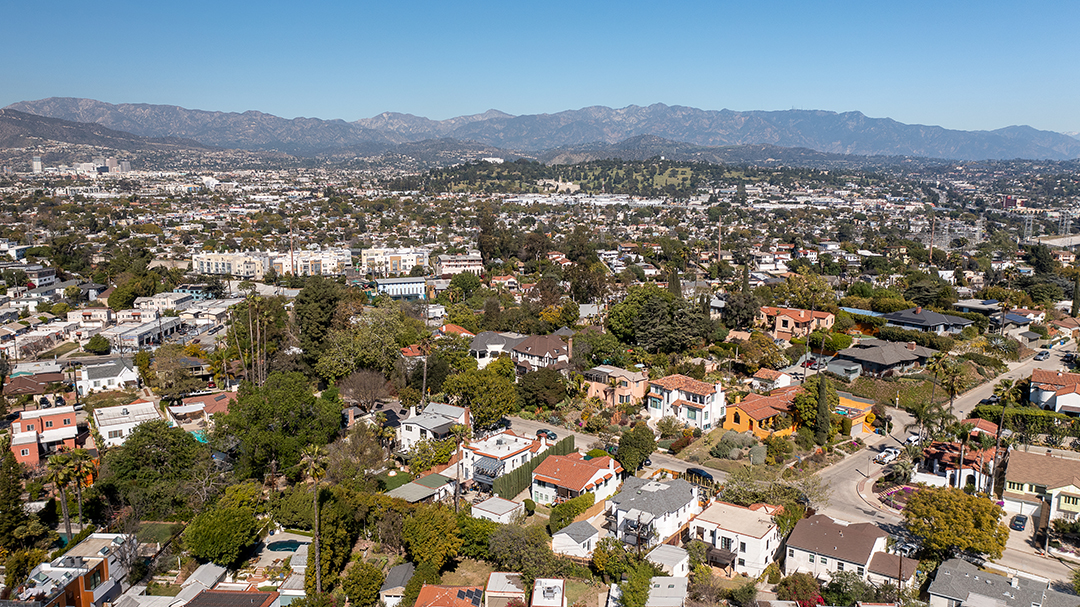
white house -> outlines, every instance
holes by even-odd
[[[792,376],[786,373],[762,367],[756,372],[751,380],[751,386],[756,390],[767,392],[780,388],[791,386],[793,382]]]
[[[744,573],[752,577],[758,577],[769,564],[775,562],[783,540],[778,526],[772,519],[780,507],[763,504],[756,504],[750,508],[723,502],[715,502],[690,522],[690,537],[702,541],[709,546],[707,558],[710,563],[729,569],[733,573]]]
[[[155,402],[138,400],[126,405],[95,408],[93,412],[94,420],[98,431],[105,441],[105,446],[112,447],[121,445],[137,426],[151,420],[164,419]]]
[[[550,455],[534,469],[532,476],[533,480],[531,490],[532,499],[539,504],[553,504],[577,497],[585,493],[594,493],[596,504],[613,495],[619,484],[618,477],[624,470],[614,459],[608,457],[586,459],[579,453],[573,453],[565,456]]]
[[[507,430],[480,440],[471,441],[463,446],[462,459],[463,480],[470,480],[491,489],[496,478],[516,470],[549,446],[546,438],[527,438],[518,436],[511,430]]]
[[[674,417],[688,426],[698,428],[707,431],[722,424],[726,414],[724,391],[720,383],[712,384],[694,379],[687,376],[677,374],[651,381],[646,399],[649,418],[655,421],[668,416]]]
[[[440,440],[449,436],[454,425],[460,425],[469,427],[471,423],[468,409],[441,403],[429,403],[422,413],[417,414],[414,408],[410,408],[408,417],[401,421],[398,427],[398,441],[402,451],[407,452],[411,450],[416,443],[422,440]]]
[[[614,524],[615,536],[626,544],[648,547],[664,542],[676,533],[696,515],[701,512],[697,487],[683,479],[660,482],[631,476],[625,480],[620,491],[608,500],[606,516]]]
[[[849,523],[818,514],[799,521],[786,542],[787,557],[784,563],[785,576],[801,571],[823,580],[828,579],[832,573],[839,571],[855,572],[861,579],[868,579],[872,561],[878,554],[886,553],[887,533],[872,523]],[[918,563],[902,556],[897,572],[913,573]],[[877,576],[888,577],[888,572],[876,571]],[[895,573],[892,580],[895,584]]]
[[[503,354],[509,355],[512,349],[528,337],[522,334],[510,332],[504,332],[484,331],[476,335],[472,340],[469,350],[470,355],[477,361],[478,368],[483,369],[491,362]]]
[[[667,544],[660,544],[647,554],[646,559],[660,567],[663,572],[671,576],[678,577],[688,577],[690,572],[689,554],[685,549]]]
[[[594,526],[587,521],[578,521],[555,533],[552,538],[552,549],[554,553],[581,558],[591,558],[593,551],[600,539],[599,532]]]
[[[85,366],[80,370],[76,385],[79,394],[84,396],[91,391],[97,392],[122,389],[128,386],[137,384],[139,379],[138,372],[131,360],[120,358],[109,362]]]
[[[1029,399],[1031,403],[1042,408],[1051,408],[1055,411],[1075,415],[1080,414],[1080,374],[1044,369],[1033,369],[1030,381]]]
[[[524,504],[515,501],[507,500],[497,496],[493,496],[477,504],[473,505],[471,510],[473,518],[481,518],[503,524],[509,524],[520,514],[524,514]]]

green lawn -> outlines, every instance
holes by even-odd
[[[182,588],[182,586],[173,584],[164,584],[156,582],[151,582],[146,589],[146,595],[151,596],[157,596],[174,597],[178,595]]]
[[[384,472],[376,477],[376,479],[384,489],[384,491],[389,491],[408,483],[412,480],[410,475],[399,470],[395,476],[388,476],[388,472]]]
[[[136,534],[138,540],[143,543],[163,543],[173,536],[173,527],[178,523],[161,523],[151,522],[141,524]]]
[[[42,353],[38,354],[37,359],[47,359],[56,356],[60,356],[79,348],[79,344],[74,342],[65,342],[56,348]]]

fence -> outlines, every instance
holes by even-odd
[[[532,481],[532,473],[538,465],[550,455],[566,455],[576,450],[574,436],[570,435],[564,438],[543,452],[514,470],[495,479],[493,486],[493,492],[500,497],[511,500],[531,485]]]

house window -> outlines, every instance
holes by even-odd
[[[721,540],[721,548],[725,550],[730,550],[733,542],[731,538],[723,537]]]
[[[108,432],[108,438],[112,439],[113,438],[118,438],[122,437],[124,431],[120,430],[113,430]]]
[[[710,411],[706,410],[704,412],[704,417],[703,419],[707,421],[708,419],[709,421],[709,412]]]
[[[733,423],[736,424],[740,424],[741,422],[741,417],[738,411],[735,411],[733,415]]]
[[[29,450],[27,449],[22,449],[21,452],[21,456],[28,456],[29,454]]]
[[[794,556],[794,550],[789,548],[788,552],[788,556],[789,558],[793,558]]]
[[[34,431],[35,429],[34,425],[32,424],[28,424],[27,427],[26,431]]]
[[[53,426],[53,421],[51,420],[46,420],[45,423],[45,428],[52,428]]]
[[[829,560],[825,557],[820,558],[822,566],[823,565],[827,565],[828,561]]]
[[[697,418],[697,412],[695,409],[689,408],[687,410],[687,418],[690,420],[696,420]]]
[[[815,561],[815,555],[811,554],[809,556],[809,563],[814,563]]]
[[[744,542],[740,542],[740,545],[739,552],[746,552],[746,543]]]
[[[1080,505],[1080,498],[1072,496],[1064,495],[1066,496],[1062,496],[1063,502],[1066,505],[1075,506]]]
[[[1024,484],[1010,481],[1007,485],[1008,490],[1012,491],[1023,492],[1024,490]]]
[[[651,408],[656,409],[660,409],[661,407],[661,403],[659,399],[655,398],[650,398],[649,400],[650,406]]]
[[[858,566],[860,567],[857,567],[857,574],[860,576],[864,575],[865,570],[864,569],[862,566]]]
[[[63,420],[63,424],[66,426],[71,424],[71,422],[70,418],[64,418]]]
[[[741,566],[745,566],[745,559],[741,558],[739,559],[738,560],[738,565]]]
[[[838,561],[837,566],[837,570],[840,571],[844,571],[844,563]]]

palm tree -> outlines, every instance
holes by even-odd
[[[959,393],[963,391],[967,386],[967,379],[964,375],[963,365],[952,359],[943,359],[948,362],[943,362],[937,375],[942,386],[950,396],[949,410],[950,414],[952,413],[955,397]]]
[[[325,451],[322,446],[311,444],[301,450],[302,460],[305,475],[313,481],[313,539],[316,589],[318,593],[322,594],[321,575],[320,540],[319,535],[319,493],[320,481],[325,475]]]
[[[57,454],[49,457],[47,461],[47,472],[46,477],[47,481],[52,483],[60,495],[67,539],[70,541],[72,534],[69,509],[66,494],[66,487],[71,480],[71,470],[68,457],[63,454]]]
[[[971,423],[960,423],[953,426],[953,431],[960,444],[960,451],[958,463],[957,488],[962,488],[962,483],[965,453],[966,447],[971,438],[972,432],[975,426]]]
[[[455,512],[458,512],[459,504],[458,493],[460,485],[460,475],[462,459],[461,446],[467,437],[470,429],[464,425],[456,424],[450,428],[457,445],[457,462],[455,466],[456,473],[455,494],[454,500]]]
[[[933,376],[932,383],[932,392],[930,402],[933,403],[936,397],[937,378],[946,358],[946,353],[938,353],[933,355],[927,362],[926,369],[931,372]]]
[[[85,521],[83,517],[83,507],[82,486],[88,475],[92,473],[93,469],[91,457],[86,449],[80,448],[69,453],[69,463],[77,494],[78,508],[78,520],[80,524],[85,525]]]
[[[908,405],[906,410],[914,417],[913,422],[907,425],[904,429],[909,431],[914,428],[919,428],[919,438],[922,439],[928,427],[939,421],[946,414],[941,405],[934,403],[932,399],[928,401],[915,401]]]

